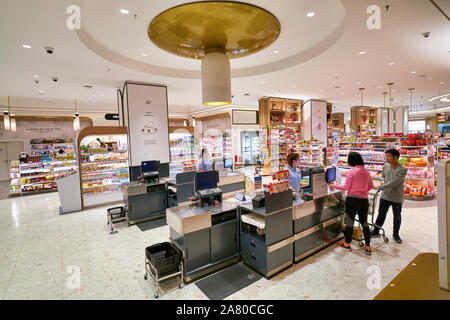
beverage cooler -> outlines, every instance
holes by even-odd
[[[257,164],[257,159],[260,153],[259,135],[259,131],[251,131],[247,132],[241,132],[241,153],[244,160],[244,165],[253,165]]]

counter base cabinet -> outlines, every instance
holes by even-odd
[[[329,245],[343,237],[342,228],[344,217],[342,213],[339,217],[336,217],[321,224],[297,234],[295,234],[294,251],[295,262],[296,262]]]
[[[205,229],[191,233],[185,235],[185,253],[186,257],[185,262],[185,268],[186,272],[190,272],[202,267],[210,264],[210,229]]]
[[[271,277],[280,271],[292,265],[293,259],[293,244],[294,238],[292,237],[282,241],[278,244],[267,247],[263,241],[257,236],[253,236],[252,234],[241,232],[241,255],[244,262],[257,271],[267,277]]]
[[[237,220],[236,220],[217,225],[212,226],[210,230],[211,256],[211,262],[215,263],[230,257],[238,253],[239,249],[238,245]]]
[[[334,207],[330,207],[323,210],[300,218],[294,221],[294,233],[302,232],[320,224],[326,221],[339,216],[343,214],[343,209],[339,205]]]

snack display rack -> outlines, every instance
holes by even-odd
[[[21,185],[20,174],[20,170],[19,168],[20,164],[18,160],[13,160],[15,161],[10,161],[9,166],[10,172],[9,177],[10,175],[10,195],[16,195],[21,194]]]
[[[34,139],[30,141],[31,151],[31,155],[21,154],[19,161],[20,184],[21,188],[20,193],[25,194],[38,192],[57,191],[56,179],[58,177],[77,170],[77,160],[74,141],[71,139],[55,139],[51,140],[43,139]],[[16,184],[13,189],[18,193]]]
[[[298,142],[301,144],[297,150],[300,156],[301,165],[305,165],[306,166],[310,165],[317,166],[315,165],[325,166],[325,157],[328,153],[328,148],[324,147],[324,146],[321,142],[314,140],[310,140],[312,141],[308,141]]]
[[[205,136],[202,138],[201,145],[201,149],[202,149],[206,148],[208,151],[211,158],[219,160],[219,159],[223,159],[224,155],[224,144],[226,144],[222,135],[219,135],[215,136]]]
[[[83,139],[80,144],[81,180],[83,196],[88,196],[104,195],[109,193],[120,192],[122,184],[129,182],[129,169],[128,162],[127,139],[126,135],[106,135],[102,136],[88,136]]]
[[[172,176],[176,176],[176,174],[186,172],[192,171],[196,171],[198,163],[198,155],[199,153],[198,146],[195,146],[194,141],[194,135],[191,133],[171,133],[169,137],[170,139],[170,145],[171,161],[169,167],[171,177]]]
[[[232,158],[232,143],[231,136],[227,133],[225,133],[223,137],[223,158],[226,159]]]
[[[405,199],[412,200],[426,200],[434,198],[435,194],[435,173],[436,169],[435,162],[435,149],[434,142],[432,137],[425,137],[419,134],[409,134],[406,140],[402,140],[402,145],[398,148],[401,155],[399,162],[408,168],[407,175],[405,181]]]

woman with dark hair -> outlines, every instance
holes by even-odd
[[[337,185],[331,184],[330,187],[335,189],[347,191],[346,206],[346,217],[345,221],[346,227],[344,234],[345,234],[345,240],[338,243],[338,246],[351,250],[351,246],[350,244],[352,240],[354,220],[357,213],[360,222],[363,228],[365,243],[364,249],[366,254],[370,255],[372,251],[370,244],[370,240],[371,236],[369,227],[367,221],[369,205],[368,196],[368,192],[375,187],[374,186],[370,173],[364,168],[364,162],[360,154],[356,152],[350,152],[348,155],[348,164],[353,168],[347,173],[345,185]]]
[[[210,159],[208,150],[205,147],[201,152],[201,157],[199,165],[199,171],[201,172],[210,171],[214,170],[214,164],[212,159]]]
[[[290,153],[287,158],[287,161],[289,173],[289,180],[290,188],[298,194],[300,190],[300,186],[301,176],[299,172],[298,173],[297,168],[300,163],[300,158],[299,154],[295,153]]]

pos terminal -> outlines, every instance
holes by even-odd
[[[220,204],[222,201],[222,190],[217,187],[218,179],[218,171],[207,171],[205,172],[197,172],[195,179],[195,188],[198,199],[197,205],[200,207],[206,207]]]

